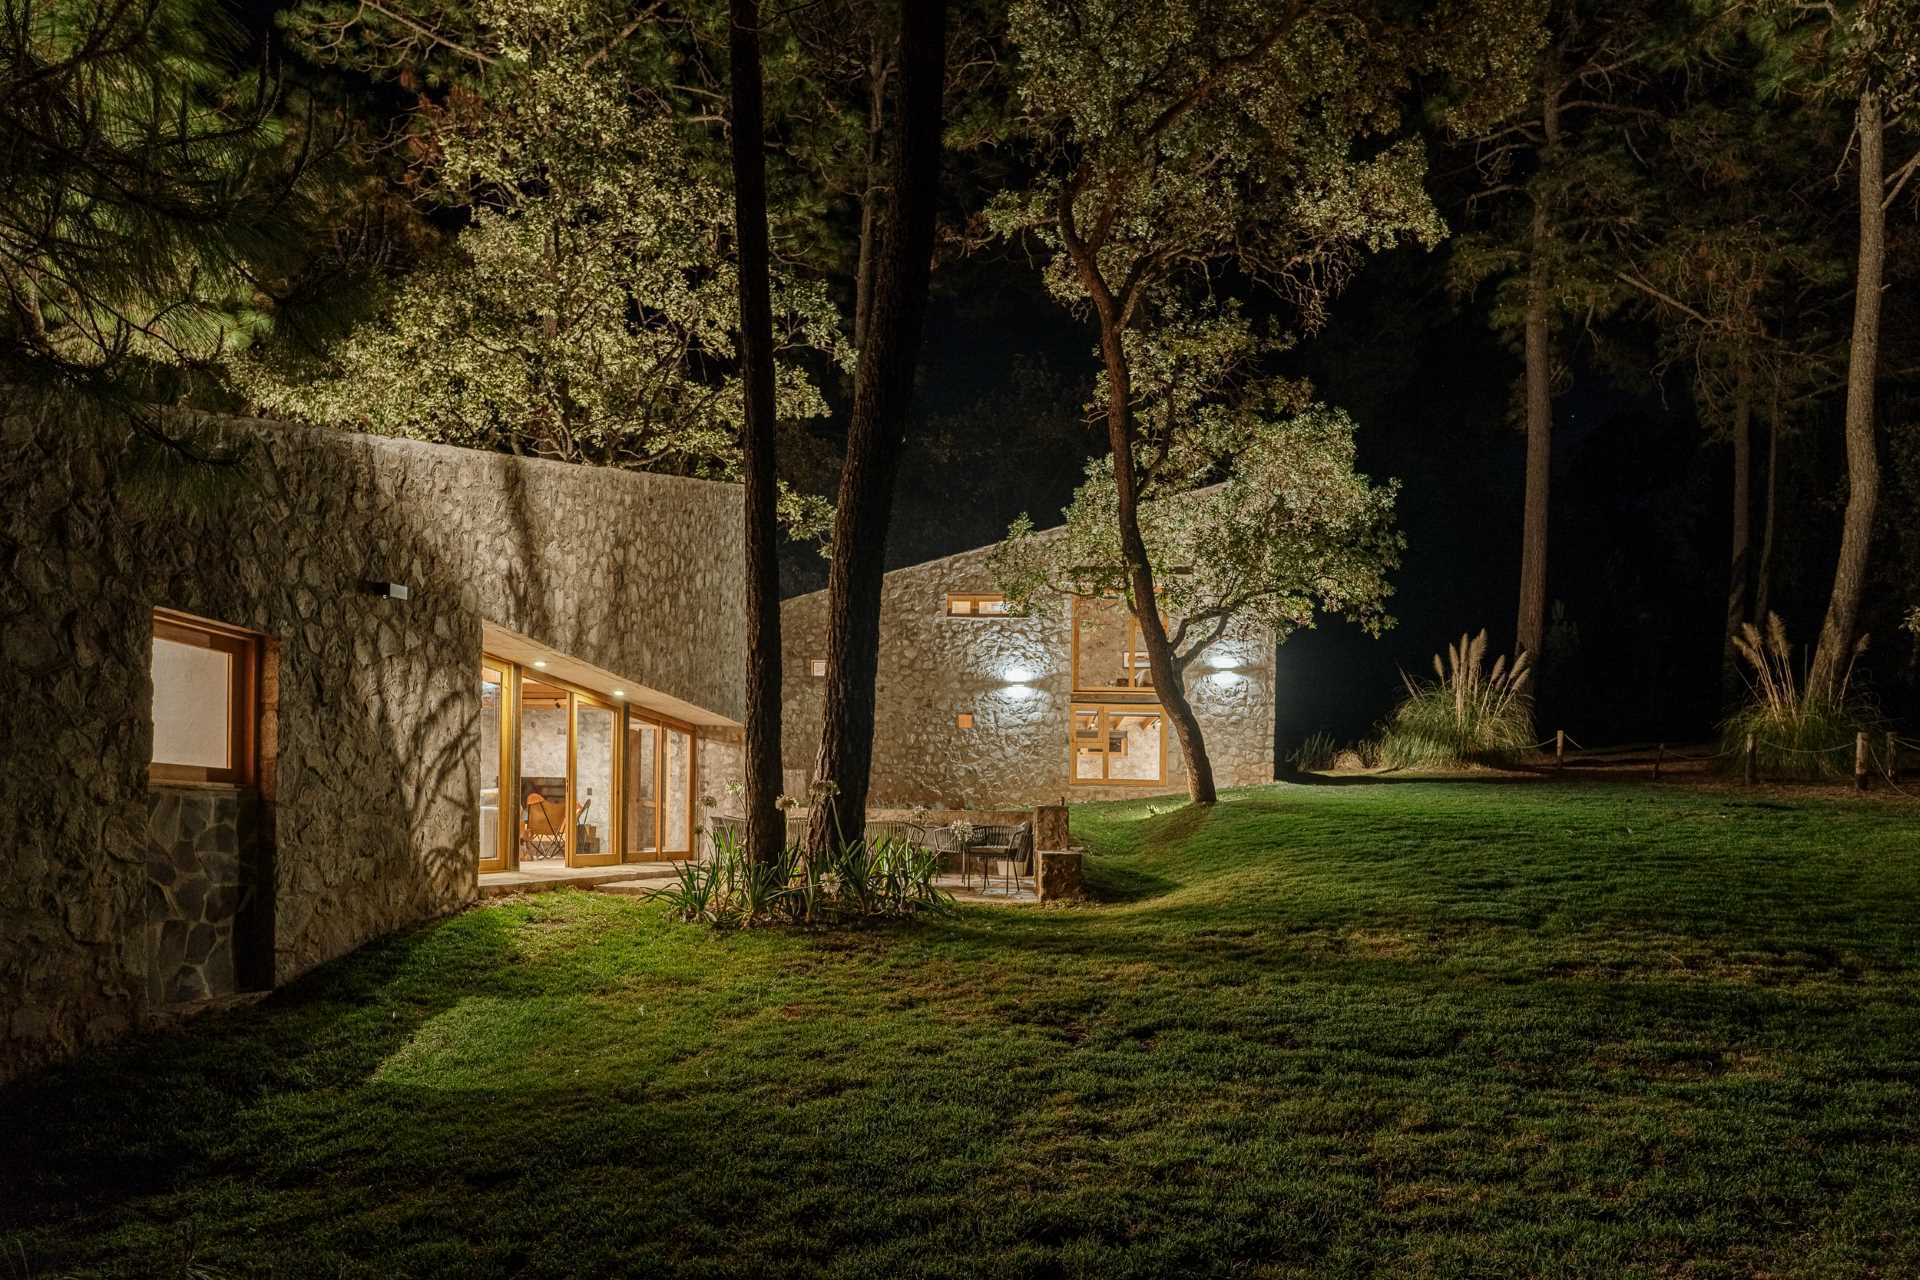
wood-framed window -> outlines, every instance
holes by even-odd
[[[1144,786],[1164,784],[1167,751],[1164,709],[1153,704],[1096,704],[1074,703],[1070,712],[1070,781],[1075,785]]]
[[[1009,604],[1004,594],[973,592],[969,593],[948,593],[946,597],[946,616],[960,618],[994,618],[1010,616]]]
[[[1152,673],[1140,626],[1123,598],[1117,596],[1075,597],[1072,602],[1073,625],[1072,686],[1075,691],[1110,692],[1152,689]]]
[[[253,633],[171,610],[155,609],[152,622],[153,748],[149,770],[150,781],[166,783],[207,783],[249,787],[256,781],[260,638]]]

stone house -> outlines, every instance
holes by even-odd
[[[229,459],[205,493],[181,491],[128,431],[17,411],[0,417],[0,1002],[0,1081],[132,1029],[286,982],[381,935],[457,909],[491,889],[619,878],[691,854],[740,773],[746,633],[739,487],[258,421],[214,418],[192,431],[199,450]],[[1181,789],[1185,780],[1125,612],[1098,601],[1035,617],[1008,617],[977,551],[898,571],[886,579],[873,802],[986,808]],[[1218,654],[1189,681],[1224,785],[1272,777],[1272,648]],[[785,604],[789,789],[802,792],[818,730],[824,596]]]
[[[874,807],[996,808],[1185,791],[1186,775],[1178,744],[1153,690],[1137,625],[1119,600],[1057,599],[1025,616],[1010,615],[987,570],[988,547],[892,571],[883,586],[871,801]],[[1220,786],[1251,784],[1274,779],[1274,642],[1261,638],[1210,648],[1187,674],[1187,694],[1200,721]],[[821,721],[825,667],[826,595],[821,592],[786,600],[782,614],[784,771],[789,792],[804,795]]]
[[[728,484],[573,466],[408,441],[229,419],[206,425],[199,444],[239,457],[205,501],[155,489],[155,466],[127,434],[19,412],[0,421],[0,727],[0,1080],[207,1000],[279,985],[378,936],[469,903],[491,878],[589,876],[690,851],[703,797],[738,775],[745,644],[740,489]]]

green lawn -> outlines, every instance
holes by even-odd
[[[966,908],[953,921],[889,933],[720,935],[668,922],[657,906],[565,893],[492,905],[367,949],[253,1009],[85,1062],[0,1099],[0,1276],[793,1276],[1920,1276],[1920,806],[1638,786],[1454,782],[1272,788],[1237,793],[1208,814],[1127,804],[1076,810],[1104,903],[1083,909]]]

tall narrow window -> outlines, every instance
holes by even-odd
[[[509,688],[506,666],[487,660],[481,668],[481,701],[479,731],[480,793],[477,858],[481,872],[504,870],[508,864],[508,844],[506,836],[512,825],[503,821],[501,802],[506,790],[506,767],[510,757],[508,747],[509,718],[506,709]]]
[[[167,611],[154,612],[151,664],[153,684],[153,747],[149,776],[157,782],[197,782],[249,785],[254,780],[258,640],[246,632]]]
[[[1120,597],[1075,598],[1073,602],[1074,637],[1073,657],[1074,689],[1092,691],[1114,691],[1152,688],[1150,665],[1139,624]]]
[[[549,681],[522,674],[518,704],[520,772],[516,789],[516,804],[519,827],[519,861],[523,867],[531,861],[564,863],[567,859],[570,833],[569,804],[573,766],[570,727],[570,702],[567,690]]]
[[[693,757],[691,734],[669,727],[664,732],[664,799],[663,850],[670,854],[686,855],[692,851]]]
[[[616,819],[615,785],[620,715],[613,705],[575,692],[574,697],[574,774],[572,866],[606,865],[619,861],[619,850],[614,843]]]
[[[626,774],[625,856],[627,861],[650,861],[657,857],[660,846],[659,819],[660,815],[658,771],[660,726],[630,714],[628,721],[628,738],[625,756]]]

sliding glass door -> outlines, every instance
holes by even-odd
[[[650,861],[689,857],[693,849],[693,797],[696,784],[694,738],[691,729],[628,708],[625,765],[625,833],[624,856],[627,861]]]
[[[696,741],[693,729],[551,676],[487,654],[482,663],[479,727],[480,781],[476,852],[480,872],[599,866],[687,857],[695,847],[693,797],[697,786]]]
[[[479,814],[476,851],[478,868],[481,873],[507,870],[511,865],[513,827],[510,801],[503,812],[503,798],[511,795],[512,758],[511,743],[510,684],[506,665],[489,660],[481,668],[481,701],[479,721]]]

